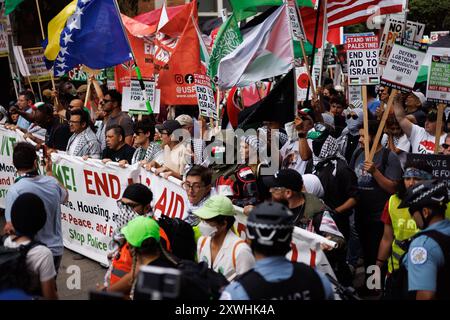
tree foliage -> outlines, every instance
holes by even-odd
[[[426,25],[425,34],[428,34],[432,31],[443,31],[450,30],[450,0],[409,0],[409,7],[408,20],[413,21],[417,21]]]

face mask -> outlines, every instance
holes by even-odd
[[[208,237],[212,237],[218,232],[217,227],[214,227],[203,221],[201,221],[198,226],[200,231],[203,236]]]

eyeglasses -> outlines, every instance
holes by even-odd
[[[351,118],[355,120],[358,119],[358,115],[354,114],[347,114],[347,119],[350,119]]]
[[[205,186],[198,183],[193,183],[191,186],[191,184],[187,182],[183,182],[182,185],[183,189],[187,191],[189,191],[191,189],[195,192],[197,192],[202,188]]]
[[[447,149],[450,147],[450,145],[445,143],[443,145],[442,143],[442,148],[446,150]]]
[[[113,101],[114,100],[103,99],[101,102],[101,104],[105,104]]]

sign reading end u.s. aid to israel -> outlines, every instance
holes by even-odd
[[[379,53],[378,36],[351,36],[346,38],[345,46],[347,51],[348,71],[348,79],[349,85],[375,85],[379,83],[379,69],[378,65]]]

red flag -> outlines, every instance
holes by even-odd
[[[170,105],[196,105],[197,101],[194,82],[194,74],[198,73],[202,73],[200,58],[200,46],[193,19],[197,20],[197,11],[196,2],[194,1],[185,6],[181,11],[161,28],[156,37],[155,42],[155,55],[154,57],[155,69],[159,69],[158,88],[161,88],[161,104]]]

